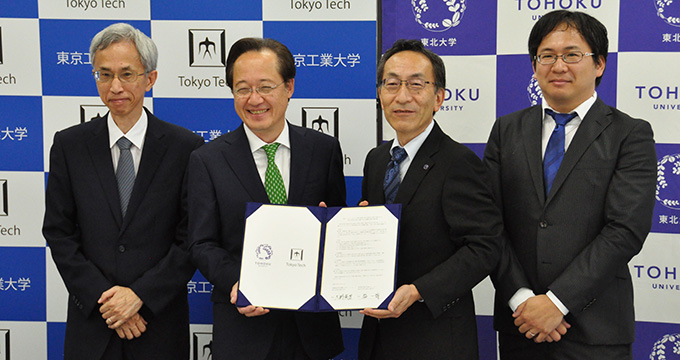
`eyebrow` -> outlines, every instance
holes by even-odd
[[[416,73],[408,76],[406,77],[410,79],[415,78],[424,78],[426,77],[425,74],[421,73]],[[397,74],[393,72],[389,72],[385,75],[387,78],[392,77],[398,78],[400,77],[399,74]]]
[[[569,51],[580,50],[582,49],[578,46],[574,45],[570,46],[568,46],[564,48],[565,51]],[[545,48],[538,51],[540,53],[550,51],[550,52],[554,52],[557,50],[550,48]]]

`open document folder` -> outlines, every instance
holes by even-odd
[[[315,312],[372,308],[386,309],[395,291],[399,225],[401,205],[395,204],[379,206],[332,208],[293,206],[247,203],[243,249],[237,306],[255,305],[261,307]]]

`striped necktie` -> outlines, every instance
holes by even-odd
[[[546,109],[546,114],[550,115],[555,120],[556,124],[554,129],[549,139],[545,152],[543,164],[545,190],[546,198],[549,193],[555,177],[564,156],[565,150],[565,125],[571,120],[577,116],[576,112],[567,114],[557,113],[550,109]]]
[[[135,180],[135,175],[134,164],[130,148],[133,143],[125,137],[121,137],[116,143],[120,150],[120,155],[117,167],[116,175],[123,218],[126,214],[130,198],[133,188]]]

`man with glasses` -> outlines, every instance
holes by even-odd
[[[326,360],[342,352],[343,342],[337,313],[305,313],[262,308],[253,306],[235,307],[241,262],[246,206],[247,202],[315,206],[323,202],[331,206],[344,206],[346,201],[341,148],[337,139],[322,133],[290,124],[285,119],[286,109],[294,91],[296,67],[291,53],[286,46],[273,39],[243,38],[232,45],[227,60],[227,82],[233,93],[235,110],[243,122],[238,128],[214,140],[192,154],[188,169],[189,237],[191,258],[201,272],[213,285],[213,360],[305,359]]]
[[[492,199],[491,191],[485,180],[485,167],[477,155],[445,134],[432,118],[444,101],[446,76],[443,60],[416,40],[398,40],[382,57],[377,68],[378,94],[385,117],[396,133],[396,138],[370,151],[365,162],[361,205],[398,203],[402,205],[396,292],[387,310],[365,309],[359,347],[359,359],[478,359],[477,331],[472,288],[489,274],[496,265],[501,251],[502,229],[501,216]]]
[[[543,94],[543,103],[499,118],[491,131],[484,157],[490,171],[496,199],[503,213],[508,242],[498,269],[492,276],[496,287],[495,326],[499,333],[501,359],[632,359],[631,348],[635,325],[632,283],[627,264],[640,250],[651,226],[656,180],[656,157],[652,130],[648,122],[633,118],[604,103],[595,91],[605,70],[608,51],[607,29],[598,20],[584,13],[560,10],[543,15],[534,25],[528,41],[534,72]]]
[[[190,153],[204,143],[203,139],[183,128],[161,121],[143,107],[144,94],[151,89],[156,80],[157,48],[150,38],[128,24],[118,23],[105,28],[93,38],[90,50],[97,90],[109,112],[103,116],[56,133],[51,151],[43,232],[54,260],[69,293],[64,359],[186,359],[189,354],[189,321],[186,284],[195,270],[185,249],[186,223],[184,176]]]

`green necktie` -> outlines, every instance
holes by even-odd
[[[287,204],[287,197],[282,176],[275,162],[275,155],[280,143],[265,144],[262,148],[266,151],[268,164],[265,175],[265,188],[271,203],[274,204]]]

